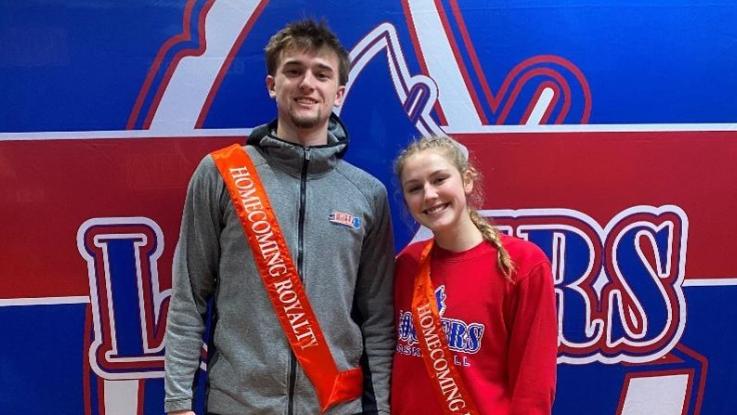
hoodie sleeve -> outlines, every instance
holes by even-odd
[[[381,186],[381,191],[375,196],[375,210],[376,220],[373,227],[369,230],[362,248],[356,292],[356,300],[364,342],[364,353],[367,361],[364,361],[364,413],[389,413],[389,398],[391,363],[395,344],[393,316],[393,283],[394,253],[391,220],[385,187]],[[375,398],[375,405],[371,403]]]
[[[165,366],[165,412],[191,409],[196,372],[199,366],[205,328],[205,319],[207,304],[215,289],[220,250],[218,241],[221,229],[221,210],[219,200],[224,187],[211,159],[208,155],[196,169],[189,184],[182,217],[179,240],[174,253],[173,268],[172,294],[169,308],[166,335]]]

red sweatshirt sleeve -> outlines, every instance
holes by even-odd
[[[529,270],[530,272],[518,279],[514,287],[514,300],[511,312],[513,317],[508,356],[509,383],[511,391],[510,415],[551,414],[555,390],[556,375],[557,337],[558,333],[553,282],[550,266],[545,260]]]

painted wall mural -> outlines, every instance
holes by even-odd
[[[290,21],[306,17],[324,18],[350,51],[352,64],[345,103],[337,109],[352,134],[347,159],[379,177],[390,189],[397,249],[428,234],[405,215],[390,168],[396,153],[415,136],[449,133],[469,150],[484,175],[484,213],[494,219],[502,231],[536,242],[551,259],[557,296],[559,329],[558,386],[554,414],[727,414],[736,407],[737,275],[737,43],[737,5],[733,2],[414,0],[358,2],[217,0],[28,2],[0,1],[0,318],[0,412],[10,414],[162,414],[164,333],[171,285],[171,264],[187,182],[198,161],[212,150],[245,140],[252,128],[275,117],[274,105],[266,92],[263,47],[275,30]]]

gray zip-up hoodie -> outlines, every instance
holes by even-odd
[[[304,287],[339,370],[362,366],[364,373],[364,398],[333,407],[329,414],[389,413],[389,379],[394,340],[392,295],[393,245],[386,190],[378,180],[341,159],[348,143],[346,130],[334,114],[331,118],[327,145],[310,147],[295,145],[275,137],[276,122],[253,129],[246,148],[259,173],[303,282]],[[204,317],[209,299],[214,301],[212,335],[208,351],[208,411],[224,415],[267,414],[319,414],[319,406],[312,385],[293,356],[254,264],[251,252],[219,172],[208,154],[199,164],[189,185],[173,267],[173,291],[169,309],[166,337],[165,411],[190,409],[205,327]],[[358,219],[349,224],[336,220],[335,213],[346,213]]]

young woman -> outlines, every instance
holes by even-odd
[[[415,220],[432,231],[434,239],[409,245],[398,255],[395,274],[395,307],[398,335],[392,378],[392,413],[397,414],[550,414],[554,395],[557,345],[557,329],[553,281],[549,263],[543,252],[530,242],[501,234],[468,203],[478,192],[478,174],[455,142],[446,137],[429,137],[410,144],[396,160],[395,169],[407,208]]]

